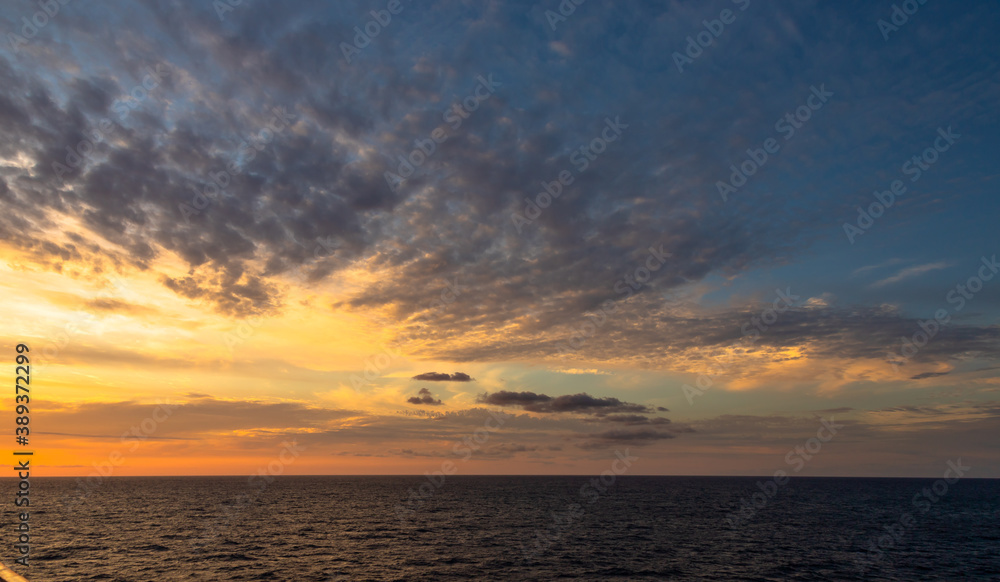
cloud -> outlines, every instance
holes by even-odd
[[[586,439],[576,445],[580,448],[587,450],[597,450],[606,448],[613,445],[618,446],[622,445],[641,446],[649,445],[659,441],[677,438],[677,434],[673,432],[660,431],[652,429],[613,429],[598,433],[586,435]]]
[[[673,66],[665,38],[684,38],[698,9],[667,19],[661,6],[644,9],[652,27],[622,39],[623,55],[594,53],[581,36],[546,39],[544,17],[525,23],[523,10],[500,4],[477,6],[458,0],[442,0],[433,12],[450,14],[445,23],[428,11],[408,12],[407,25],[379,38],[353,64],[339,58],[317,58],[316,38],[336,39],[355,26],[360,3],[334,9],[311,1],[244,7],[228,16],[224,35],[211,7],[194,5],[122,10],[118,2],[83,12],[60,23],[61,51],[46,51],[38,41],[17,60],[0,62],[2,159],[29,159],[25,165],[4,167],[0,231],[56,268],[54,257],[112,262],[131,270],[169,270],[163,265],[179,259],[180,271],[162,272],[161,284],[180,296],[234,318],[283,309],[283,278],[298,268],[317,281],[365,264],[389,275],[334,304],[359,310],[391,308],[398,321],[416,325],[428,316],[429,290],[457,276],[469,287],[466,295],[448,307],[440,324],[461,320],[482,331],[511,324],[514,345],[600,304],[624,269],[643,260],[642,250],[661,243],[672,258],[657,274],[657,285],[670,289],[716,272],[734,272],[782,251],[793,251],[823,209],[806,218],[745,192],[746,210],[737,215],[718,211],[702,193],[741,147],[714,149],[691,134],[734,145],[740,139],[727,107],[695,98],[706,90],[699,81],[672,92],[667,106],[648,100],[650,73]],[[603,131],[606,117],[620,116],[628,131],[525,233],[516,232],[510,217],[524,208],[524,192],[574,168],[569,153]],[[492,75],[503,85],[448,137],[398,192],[383,177],[438,126],[446,109],[475,91],[478,75]],[[781,77],[746,110],[750,128],[772,123],[779,111],[761,111],[777,91],[797,98],[809,91],[799,80],[808,68]],[[617,8],[607,3],[575,17],[580,28],[601,35],[629,26]],[[114,129],[75,168],[61,176],[52,168],[108,119]],[[122,118],[115,105],[143,80],[145,66],[169,71],[134,110]],[[65,212],[79,220],[80,238],[101,243],[97,250],[49,234]],[[37,74],[79,67],[64,56],[81,46],[100,67],[83,67],[79,76]],[[110,12],[144,37],[118,39],[99,34]],[[269,126],[274,108],[283,108],[294,118],[265,143],[255,139]],[[598,74],[608,81],[585,99],[581,88]],[[222,180],[226,188],[205,203],[194,199]],[[746,71],[716,89],[755,80]],[[567,69],[565,55],[577,55],[585,69]],[[479,46],[464,59],[454,59],[457,48]],[[650,171],[680,158],[667,175]],[[436,339],[449,325],[423,331]],[[319,239],[327,242],[319,259],[313,251]],[[281,30],[281,43],[260,30]],[[477,196],[453,196],[475,187]],[[810,14],[791,6],[783,12]],[[180,205],[199,208],[193,216]]]
[[[657,297],[634,297],[614,314],[571,355],[580,361],[609,362],[621,365],[642,364],[655,369],[700,374],[711,368],[716,358],[726,357],[733,363],[730,374],[750,374],[774,362],[797,358],[818,366],[825,360],[838,362],[855,361],[885,368],[887,351],[919,329],[920,318],[908,316],[891,305],[804,305],[786,312],[752,343],[745,340],[740,328],[760,314],[760,308],[753,306],[706,311],[694,305],[665,303]],[[484,336],[474,344],[457,344],[425,337],[432,342],[420,352],[426,357],[457,361],[522,360],[559,357],[575,330],[564,322],[549,330],[520,334],[518,341]],[[957,357],[997,358],[1000,353],[1000,327],[965,325],[955,321],[910,359],[909,365],[946,362]],[[586,322],[592,318],[579,318],[569,322]]]
[[[516,406],[530,412],[549,413],[564,413],[581,412],[589,414],[602,415],[614,413],[651,413],[653,409],[644,405],[628,403],[612,397],[596,398],[584,393],[551,397],[547,395],[528,392],[499,391],[494,393],[484,393],[477,398],[477,402],[502,406]]]
[[[900,271],[897,274],[878,281],[871,285],[872,288],[879,288],[911,278],[920,276],[926,273],[947,268],[950,265],[946,262],[936,262],[907,268]]]
[[[670,424],[670,420],[665,418],[659,417],[650,418],[646,416],[635,414],[612,414],[595,418],[601,422],[620,423],[628,425],[651,424]]]
[[[272,313],[280,307],[276,295],[277,289],[275,285],[259,277],[239,272],[226,272],[213,277],[185,277],[176,279],[166,276],[161,279],[163,285],[180,295],[196,301],[205,301],[214,306],[219,312],[236,317],[243,318],[253,315]]]
[[[158,310],[148,306],[134,304],[118,299],[96,299],[86,301],[85,305],[88,310],[96,312],[109,312],[121,314],[126,313],[136,315],[144,315],[157,314]]]
[[[407,449],[390,450],[389,453],[405,457],[420,457],[441,458],[445,458],[453,456],[451,453],[439,451],[419,451],[407,448]]]
[[[855,269],[850,276],[854,277],[870,271],[881,269],[885,267],[894,265],[903,262],[902,259],[895,258],[876,264],[868,265]]]
[[[94,438],[103,438],[92,433],[93,426],[109,431],[109,437],[118,438],[131,427],[156,419],[156,436],[163,438],[207,438],[211,436],[269,432],[286,433],[325,428],[329,423],[359,415],[354,411],[317,407],[291,402],[263,402],[247,400],[224,400],[202,395],[191,394],[189,401],[162,405],[137,403],[132,401],[88,403],[68,405],[49,405],[39,430],[70,434],[89,434]]]
[[[419,390],[419,391],[417,396],[411,397],[406,401],[409,403],[419,405],[433,405],[435,406],[444,404],[440,399],[436,399],[426,387]]]
[[[469,382],[473,380],[469,375],[461,372],[457,372],[453,374],[431,372],[417,375],[411,379],[415,380],[437,382]]]
[[[945,376],[950,374],[950,372],[925,372],[918,374],[914,375],[909,379],[915,380],[919,380],[937,377]]]
[[[499,391],[495,393],[484,393],[477,398],[477,402],[502,406],[519,406],[523,407],[536,405],[538,403],[546,403],[552,400],[550,396],[528,392]]]

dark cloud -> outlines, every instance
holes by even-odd
[[[522,456],[536,457],[540,455],[547,455],[548,451],[557,450],[551,447],[535,445],[535,444],[505,442],[496,445],[488,446],[476,452],[477,457],[494,460],[499,459],[507,459]]]
[[[217,276],[211,281],[201,280],[191,277],[176,279],[164,276],[161,281],[164,285],[178,294],[193,300],[210,302],[220,312],[240,318],[273,312],[279,306],[276,302],[276,287],[259,277],[246,275],[242,273],[224,273]]]
[[[647,429],[633,430],[615,429],[587,436],[601,440],[608,441],[639,442],[660,440],[676,438],[677,434]]]
[[[435,399],[431,392],[426,388],[419,389],[418,396],[410,397],[406,402],[417,405],[433,405],[435,406],[444,404],[440,399]]]
[[[528,407],[524,409],[540,412],[587,412],[593,414],[605,414],[613,412],[653,412],[649,406],[624,402],[616,398],[610,397],[598,398],[582,393],[580,394],[559,396],[544,404],[534,409]]]
[[[851,412],[856,409],[849,407],[836,407],[838,408],[824,409],[815,412],[822,415],[833,414],[843,414]]]
[[[461,372],[457,372],[453,374],[431,372],[417,375],[412,378],[414,380],[438,382],[469,382],[473,380],[469,375]]]
[[[451,453],[442,451],[419,451],[412,449],[399,449],[395,450],[390,450],[389,453],[405,457],[421,457],[444,458],[455,456]]]
[[[551,397],[547,395],[528,392],[499,391],[494,393],[484,393],[477,398],[477,402],[501,406],[517,406],[527,411],[543,413],[564,413],[581,412],[597,415],[607,415],[613,413],[650,413],[654,410],[647,406],[624,402],[614,397],[596,398],[584,393]]]
[[[629,425],[637,425],[644,424],[661,425],[670,424],[671,420],[660,417],[650,417],[634,414],[610,414],[593,418],[594,421],[614,423],[619,423]]]
[[[910,379],[915,380],[919,380],[937,377],[945,376],[950,374],[950,372],[927,372],[919,374],[910,377]]]
[[[522,407],[533,406],[539,403],[545,403],[551,401],[551,397],[543,394],[536,394],[532,392],[522,392],[500,391],[495,393],[484,393],[477,398],[477,402],[491,404],[501,406],[520,406]]]
[[[919,406],[898,406],[896,407],[890,407],[877,410],[876,412],[884,413],[888,412],[893,413],[903,412],[911,414],[915,414],[931,416],[935,416],[940,414],[940,410],[932,406],[921,407]]]
[[[614,429],[602,432],[586,435],[586,439],[576,445],[580,448],[586,450],[598,450],[616,446],[628,445],[633,446],[644,446],[652,444],[658,441],[674,439],[678,435],[674,432],[659,431],[652,429]]]

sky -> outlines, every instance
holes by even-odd
[[[630,474],[663,475],[939,476],[959,458],[975,477],[1000,477],[1000,266],[998,155],[1000,151],[1000,18],[993,3],[685,1],[372,1],[216,2],[71,0],[63,4],[6,3],[0,11],[0,278],[5,316],[0,343],[13,362],[19,343],[31,350],[30,442],[38,475],[424,474],[453,461],[457,474],[600,474],[622,453],[635,458]],[[13,431],[14,398],[2,404]]]

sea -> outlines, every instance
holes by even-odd
[[[109,478],[87,482],[70,478],[31,478],[29,567],[14,565],[17,515],[13,503],[17,482],[5,478],[0,485],[11,501],[4,504],[0,559],[33,582],[275,581],[304,582],[354,581],[577,580],[622,581],[1000,581],[1000,480],[793,478],[778,484],[767,478],[604,476],[273,477],[205,477]]]

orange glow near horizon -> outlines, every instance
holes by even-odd
[[[803,383],[815,382],[823,398],[835,398],[849,382],[899,380],[882,366],[866,362],[809,358],[807,346],[734,354],[725,373],[715,378],[714,393],[692,407],[684,403],[678,386],[697,377],[701,353],[696,349],[639,375],[624,362],[551,361],[547,359],[506,364],[461,364],[477,378],[475,383],[434,383],[422,385],[442,405],[422,409],[406,404],[422,384],[410,380],[417,373],[455,369],[455,363],[420,360],[409,353],[425,347],[418,343],[391,349],[399,328],[381,324],[391,320],[392,306],[375,313],[331,309],[354,289],[381,276],[355,267],[320,285],[285,284],[282,309],[256,318],[220,314],[206,304],[179,295],[162,285],[163,273],[184,277],[181,261],[167,256],[148,271],[109,276],[95,273],[95,262],[27,267],[34,257],[9,246],[0,248],[0,284],[10,316],[0,345],[10,355],[18,342],[30,345],[32,366],[31,401],[33,465],[39,476],[251,475],[270,466],[287,475],[418,475],[439,470],[456,443],[477,429],[478,394],[506,390],[572,393],[601,390],[578,387],[579,381],[599,382],[622,399],[640,396],[667,404],[658,378],[671,378],[675,386],[671,415],[675,422],[709,417],[720,408],[717,395],[753,392],[780,398]],[[560,429],[546,416],[512,409],[523,417],[524,432],[498,435],[481,454],[460,465],[457,474],[584,474],[601,472],[618,444],[585,442],[585,433],[603,430],[590,417],[564,417],[568,428]],[[683,439],[671,437],[638,444],[650,459],[637,474],[725,474],[769,465],[775,449],[761,446],[750,449],[699,442],[698,433],[688,431]],[[285,442],[299,442],[306,450],[290,464],[275,464]],[[182,406],[186,412],[151,424],[150,418],[162,404]],[[449,339],[454,345],[475,346],[479,331]],[[3,399],[0,408],[13,423],[13,399]],[[912,419],[899,419],[900,431],[909,430]],[[535,445],[536,431],[548,445]],[[539,373],[547,385],[537,387]],[[971,411],[964,418],[981,418]]]

